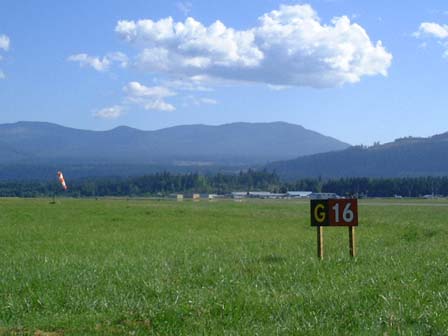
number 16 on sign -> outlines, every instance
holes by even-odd
[[[325,200],[311,200],[311,226],[317,227],[317,248],[318,256],[321,260],[323,257],[323,226],[344,226],[348,227],[349,233],[349,240],[350,256],[356,256],[355,243],[355,226],[358,226],[358,222],[357,199],[329,199]]]

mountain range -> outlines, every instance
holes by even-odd
[[[52,177],[55,169],[67,169],[77,177],[94,175],[98,176],[142,174],[161,170],[192,171],[207,169],[216,171],[225,167],[259,167],[274,161],[291,159],[306,155],[342,150],[348,148],[349,144],[304,128],[301,126],[282,122],[264,123],[235,123],[217,126],[195,125],[178,126],[152,131],[145,131],[123,126],[107,131],[93,131],[70,128],[43,122],[19,122],[0,125],[0,179],[21,178],[25,175],[30,178]]]
[[[247,168],[265,169],[276,172],[282,179],[291,180],[303,178],[376,177],[404,177],[448,175],[448,132],[426,138],[409,137],[398,139],[393,142],[369,147],[354,146],[296,125],[282,122],[264,123],[235,123],[217,126],[195,125],[178,126],[152,131],[145,131],[123,126],[107,131],[93,131],[70,128],[43,122],[20,122],[0,125],[0,180],[17,179],[53,179],[56,170],[62,170],[72,178],[108,176],[124,176],[141,175],[163,171],[182,173],[194,172],[207,173],[225,172],[234,173]]]
[[[426,138],[409,137],[398,139],[393,142],[369,147],[359,146],[354,146],[341,151],[304,156],[295,159],[272,163],[267,166],[268,170],[275,171],[284,179],[291,180],[310,177],[335,178],[344,177],[405,177],[428,176],[448,176],[448,133],[441,134]]]

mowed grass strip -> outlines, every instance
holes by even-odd
[[[316,257],[316,229],[309,226],[309,202],[289,201],[214,201],[186,202],[143,200],[88,200],[60,199],[53,205],[46,199],[2,199],[0,205],[0,335],[111,335],[115,334],[154,335],[364,335],[446,335],[448,328],[448,206],[391,206],[385,201],[380,205],[359,202],[360,226],[356,229],[358,254],[353,260],[349,257],[347,228],[328,228],[324,229],[325,259],[319,262]]]

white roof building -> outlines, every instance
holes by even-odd
[[[310,191],[288,191],[287,193],[287,197],[294,198],[307,198],[311,196],[312,194],[312,192]]]
[[[312,193],[310,196],[311,199],[338,199],[341,197],[334,193]]]
[[[270,192],[260,191],[262,192],[249,192],[249,197],[258,198],[268,198],[272,195],[271,194]]]

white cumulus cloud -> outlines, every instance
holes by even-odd
[[[128,59],[127,55],[121,52],[113,52],[106,55],[106,56],[111,62],[118,63],[121,67],[126,68],[128,65]]]
[[[386,76],[393,57],[384,47],[380,41],[372,42],[364,28],[358,24],[352,23],[347,16],[333,18],[330,24],[323,24],[311,5],[283,5],[278,9],[262,15],[257,26],[244,30],[236,30],[219,21],[207,26],[190,17],[183,22],[176,22],[170,17],[156,21],[150,19],[135,21],[122,20],[117,23],[115,30],[120,37],[138,48],[137,65],[149,72],[177,76],[203,76],[234,81],[257,82],[282,86],[334,87],[349,83],[356,83],[365,75],[381,75]]]
[[[79,62],[80,66],[89,66],[93,68],[98,71],[106,71],[110,65],[110,61],[105,57],[101,59],[97,57],[93,57],[88,55],[84,53],[80,53],[82,54],[77,54],[69,56],[67,60],[70,61],[75,62]]]
[[[10,41],[9,37],[3,34],[1,35],[0,36],[0,50],[7,51],[9,51],[10,45]],[[0,80],[5,79],[6,77],[5,73],[0,69]],[[0,56],[0,61],[4,60],[3,59],[3,57],[1,54]]]
[[[162,98],[172,96],[176,94],[167,88],[162,86],[158,86],[148,87],[139,83],[135,81],[129,83],[125,86],[124,91],[128,93],[131,96],[139,98],[143,97],[147,97],[154,98],[152,97]]]
[[[103,119],[115,119],[123,115],[124,111],[124,107],[117,105],[113,106],[104,108],[97,111],[94,114],[95,117]]]
[[[175,111],[175,106],[165,101],[165,98],[170,97],[177,94],[168,88],[161,86],[155,86],[149,87],[142,84],[138,82],[134,81],[127,84],[123,89],[126,94],[126,102],[129,103],[138,105],[148,110],[171,111]]]
[[[209,87],[205,86],[206,82],[210,79],[198,76],[195,77],[184,77],[173,79],[163,81],[164,85],[173,89],[184,91],[188,91],[209,92],[214,90]]]
[[[445,50],[443,54],[444,58],[448,58],[448,25],[442,25],[437,23],[431,22],[424,22],[420,24],[418,31],[413,34],[416,38],[435,38],[439,43],[439,44],[443,46]],[[422,46],[426,47],[428,43],[423,42]]]
[[[79,63],[81,67],[85,66],[89,66],[98,71],[103,72],[108,70],[110,66],[114,63],[119,63],[121,67],[127,67],[128,63],[128,57],[124,53],[118,52],[112,52],[114,53],[109,53],[105,56],[101,58],[99,57],[91,56],[85,53],[76,54],[72,55],[67,58],[68,61],[77,62]]]
[[[440,39],[446,39],[448,36],[448,26],[446,25],[441,25],[437,23],[429,22],[424,22],[420,24],[418,31],[414,33],[414,36],[419,37],[427,36],[430,37],[434,37]]]
[[[186,106],[195,105],[193,106],[210,105],[214,105],[218,104],[218,101],[212,98],[204,97],[198,97],[191,95],[189,95],[185,97],[184,104],[182,105]]]
[[[166,102],[160,99],[155,99],[157,100],[149,101],[146,104],[145,102],[144,108],[148,110],[153,110],[166,111],[168,112],[173,111],[176,109],[173,105]]]
[[[8,51],[10,47],[10,41],[9,37],[3,34],[1,35],[0,36],[0,49],[3,49],[4,51]]]

